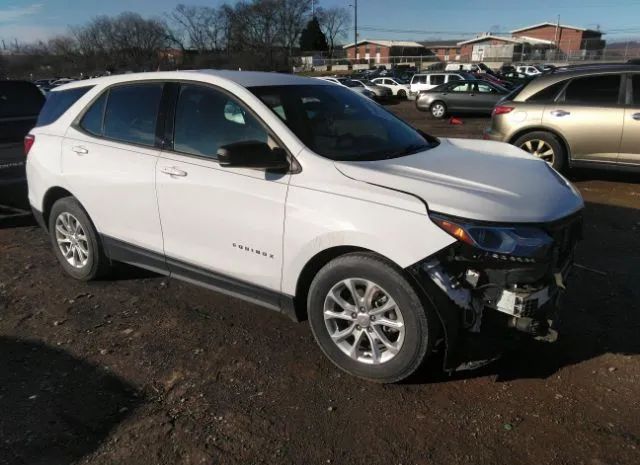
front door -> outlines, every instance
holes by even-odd
[[[275,145],[267,130],[240,102],[223,90],[209,86],[182,83],[179,89],[175,112],[175,120],[172,148],[161,153],[156,172],[156,182],[166,258],[172,274],[207,283],[214,287],[237,288],[240,295],[250,294],[253,286],[248,287],[248,283],[274,291],[280,290],[285,202],[290,175],[271,173],[255,169],[224,167],[218,163],[216,153],[220,146],[243,141],[260,141]]]
[[[620,146],[625,109],[622,103],[620,92],[622,79],[620,74],[610,74],[576,78],[571,81],[555,103],[550,104],[545,107],[543,118],[544,125],[553,129],[563,136],[569,145],[572,159],[588,161],[608,162],[616,163]]]
[[[72,193],[84,207],[105,241],[117,240],[125,247],[134,246],[158,253],[160,264],[163,247],[155,188],[155,169],[160,151],[154,147],[156,123],[163,87],[161,83],[136,84],[118,85],[103,93],[87,110],[76,127],[70,127],[62,144],[62,172]]]
[[[623,132],[618,161],[621,164],[629,164],[640,165],[640,74],[633,74],[628,77],[629,84],[628,87],[630,94],[628,98],[628,104],[625,110]]]

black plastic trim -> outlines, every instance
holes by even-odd
[[[163,255],[113,238],[105,235],[101,235],[106,254],[111,260],[123,262],[169,276],[268,308],[285,314],[295,321],[299,321],[295,313],[293,301],[295,297],[258,286],[175,259],[167,257]]]

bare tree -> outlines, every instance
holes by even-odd
[[[277,7],[277,14],[280,27],[280,34],[282,41],[282,45],[288,50],[289,56],[292,56],[292,50],[298,44],[302,30],[303,30],[310,16],[311,10],[311,0],[280,0],[276,3]]]
[[[321,8],[317,11],[317,16],[320,26],[326,37],[329,44],[329,49],[330,57],[333,56],[337,40],[346,37],[348,28],[351,22],[351,17],[350,12],[347,8],[341,7],[333,7],[325,9]]]
[[[200,52],[210,51],[219,49],[224,35],[224,19],[220,12],[214,8],[206,6],[194,6],[179,4],[173,11],[170,16],[172,21],[183,38],[183,43],[188,43],[188,46],[194,48]]]

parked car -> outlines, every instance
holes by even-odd
[[[419,93],[429,90],[446,83],[462,80],[471,80],[475,79],[473,74],[465,72],[427,72],[427,73],[414,74],[410,83],[408,98],[415,99]]]
[[[73,82],[75,81],[75,79],[69,78],[61,78],[56,80],[51,83],[51,87],[55,87]]]
[[[461,71],[474,72],[478,72],[482,70],[478,64],[470,63],[460,63],[456,62],[454,63],[448,63],[445,67],[445,71]]]
[[[524,74],[528,76],[537,76],[543,73],[542,69],[536,66],[530,65],[521,65],[516,67],[516,72]]]
[[[513,72],[509,72],[498,75],[502,79],[508,81],[515,85],[522,85],[526,84],[537,76],[531,76],[515,71]]]
[[[420,94],[416,101],[416,108],[421,111],[428,111],[436,118],[442,118],[453,113],[481,113],[490,114],[496,104],[511,92],[506,89],[486,81],[472,80],[470,81],[461,81],[445,84]]]
[[[579,233],[583,201],[575,188],[543,162],[508,144],[473,140],[439,139],[421,133],[378,105],[342,87],[325,81],[283,74],[224,71],[179,71],[125,75],[77,82],[51,91],[67,108],[62,113],[52,97],[43,111],[59,115],[31,131],[27,162],[29,197],[36,217],[50,235],[53,251],[65,273],[84,281],[107,275],[113,262],[125,262],[235,296],[299,319],[307,317],[318,345],[331,361],[348,373],[378,382],[396,382],[409,376],[436,350],[444,354],[445,368],[478,366],[498,356],[513,333],[552,341],[556,333],[550,325]],[[465,347],[479,347],[468,355],[475,364],[466,363]],[[305,352],[293,343],[289,346],[303,357]]]
[[[36,120],[45,100],[44,96],[35,84],[26,81],[6,80],[0,80],[0,185],[4,188],[11,188],[11,192],[18,194],[12,199],[0,199],[0,203],[5,203],[9,200],[13,200],[14,206],[26,206],[26,193],[25,160],[24,151],[25,137],[36,124]]]
[[[477,79],[489,82],[491,83],[507,89],[513,89],[516,84],[512,82],[505,79],[498,77],[493,74],[485,73],[474,73],[474,75]]]
[[[380,77],[381,78],[376,78],[371,81],[378,86],[384,87],[390,89],[392,93],[392,95],[401,98],[407,98],[409,90],[409,84],[405,81],[400,78]]]
[[[362,85],[349,78],[331,77],[315,77],[318,79],[322,80],[346,87],[355,92],[372,99],[376,97],[375,93],[367,89]]]
[[[640,67],[631,65],[600,66],[596,67],[574,68],[543,75],[537,78],[496,107],[493,113],[491,125],[485,133],[485,138],[511,143],[546,161],[559,171],[575,166],[581,166],[637,170],[640,166]]]
[[[516,68],[512,65],[502,65],[498,70],[498,75],[503,75],[507,73],[509,73],[516,72]]]
[[[351,79],[352,83],[357,87],[358,85],[363,87],[367,90],[373,93],[376,100],[386,100],[393,96],[391,89],[383,86],[378,85],[370,80],[364,79]]]

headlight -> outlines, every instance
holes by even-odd
[[[443,230],[460,241],[487,252],[510,255],[518,257],[540,257],[546,255],[553,243],[553,239],[542,229],[531,226],[499,226],[485,225],[462,219],[452,218],[439,214],[430,214],[431,219]]]

